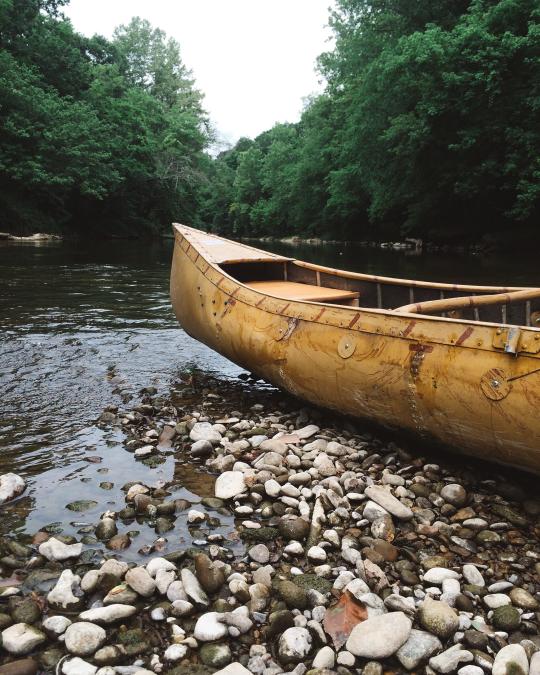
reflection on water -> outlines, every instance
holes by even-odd
[[[125,450],[122,431],[97,428],[94,423],[105,406],[135,400],[143,387],[153,386],[166,393],[187,369],[194,367],[232,378],[241,371],[233,364],[187,336],[176,324],[169,302],[168,283],[172,241],[150,243],[130,242],[59,243],[39,246],[0,244],[0,472],[13,471],[27,478],[30,487],[20,500],[2,509],[2,532],[31,534],[49,523],[60,522],[65,534],[76,534],[82,523],[94,523],[105,509],[120,509],[124,504],[123,483],[137,479],[148,483],[180,481],[174,488],[174,497],[195,500],[212,494],[212,479],[192,465],[176,462],[171,453],[159,467],[150,470]],[[446,254],[411,256],[401,252],[344,245],[318,246],[275,244],[264,246],[291,256],[373,274],[481,283],[540,284],[540,273],[534,261]],[[66,512],[65,504],[80,499],[94,499],[99,505],[83,513]],[[150,542],[153,531],[143,527],[136,548]],[[185,537],[185,514],[180,514],[174,537]],[[112,482],[111,490],[99,485]],[[224,529],[231,525],[224,517]]]

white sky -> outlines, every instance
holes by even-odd
[[[193,72],[198,87],[205,95],[205,107],[219,133],[224,139],[234,142],[241,136],[254,136],[280,122],[298,121],[304,97],[322,89],[315,71],[315,59],[320,53],[329,49],[328,10],[334,0],[72,0],[64,10],[78,31],[87,35],[100,34],[110,38],[116,25],[128,23],[133,15],[147,19],[155,26],[163,29],[180,43],[183,61]]]

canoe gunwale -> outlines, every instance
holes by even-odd
[[[505,330],[517,327],[511,324],[496,323],[427,315],[374,308],[353,307],[305,300],[289,300],[258,291],[237,280],[221,268],[219,264],[207,259],[195,242],[190,240],[190,232],[200,232],[174,223],[175,246],[179,246],[201,273],[216,289],[225,294],[235,303],[240,302],[246,305],[281,317],[286,320],[294,319],[317,324],[330,325],[356,333],[365,333],[407,340],[413,343],[429,343],[470,348],[481,351],[501,352],[498,336]],[[474,291],[498,289],[500,287],[464,286],[418,282],[351,273],[294,260],[297,264],[349,277],[403,284],[410,284],[455,290]],[[518,326],[519,331],[526,337],[527,343],[534,342],[534,350],[538,345],[538,351],[519,351],[520,361],[527,358],[540,359],[540,328]],[[507,287],[505,291],[523,290],[523,287]],[[275,261],[292,260],[276,256]]]

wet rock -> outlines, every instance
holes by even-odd
[[[66,508],[72,511],[78,512],[82,512],[93,508],[98,505],[98,502],[94,500],[77,500],[66,505]]]
[[[7,473],[0,476],[0,504],[8,502],[14,499],[24,492],[26,488],[26,484],[23,478],[16,474],[12,473]]]
[[[419,609],[418,615],[420,622],[424,628],[441,639],[445,640],[458,630],[459,624],[458,616],[452,608],[444,602],[433,600],[428,595]]]
[[[282,518],[278,525],[279,532],[284,539],[288,541],[293,540],[301,542],[305,541],[310,531],[310,524],[302,518],[296,517],[294,518]]]
[[[280,662],[284,665],[298,663],[304,660],[310,652],[312,647],[312,637],[310,633],[306,628],[298,627],[287,628],[278,641],[278,657]]]
[[[495,628],[502,631],[511,632],[519,628],[521,617],[519,610],[511,605],[506,605],[496,608],[493,612],[492,621]]]
[[[50,561],[63,561],[72,558],[76,558],[80,556],[82,552],[83,545],[80,543],[69,545],[64,543],[53,537],[52,537],[38,547],[39,553]]]
[[[442,650],[442,645],[439,639],[430,633],[416,629],[412,629],[406,642],[400,647],[396,653],[396,657],[407,670],[413,670],[425,662],[436,653]]]
[[[244,492],[246,488],[244,474],[239,471],[226,471],[217,478],[215,485],[215,496],[218,498],[227,500],[235,497]]]
[[[353,654],[365,658],[379,659],[388,657],[395,653],[408,639],[412,628],[412,621],[404,612],[391,612],[370,618],[354,627],[346,643],[346,649]]]
[[[31,652],[42,643],[46,641],[46,635],[35,627],[24,623],[17,623],[3,630],[1,634],[2,638],[2,647],[11,654],[18,655],[25,655]]]
[[[179,644],[173,644],[166,649],[163,656],[165,660],[170,661],[177,661],[185,657],[189,648],[185,645]]]
[[[442,498],[447,502],[459,508],[463,506],[466,502],[467,498],[467,494],[465,490],[461,485],[457,484],[448,484],[443,487],[440,493]]]
[[[121,533],[116,535],[115,535],[108,540],[106,546],[109,550],[118,551],[127,549],[131,544],[131,539],[128,533]]]
[[[467,665],[459,668],[456,675],[484,675],[484,670],[480,667],[476,665]]]
[[[375,485],[370,485],[365,490],[365,494],[373,501],[378,504],[389,513],[402,520],[408,520],[413,517],[413,513],[411,509],[406,506],[383,487]]]
[[[0,675],[35,675],[38,670],[38,664],[33,658],[27,658],[25,659],[17,660],[0,666]]]
[[[526,675],[529,671],[529,665],[527,655],[524,648],[519,644],[511,644],[504,647],[496,654],[493,666],[492,675]]]
[[[231,662],[232,656],[229,645],[224,643],[210,644],[206,643],[201,646],[199,650],[199,656],[203,664],[213,668],[222,668]]]
[[[71,653],[80,656],[93,655],[106,640],[106,633],[104,629],[91,623],[82,621],[74,623],[69,626],[64,634],[66,649]]]
[[[225,582],[225,574],[223,568],[214,564],[207,555],[201,553],[195,556],[194,560],[197,579],[205,592],[212,594],[216,592],[222,587]]]
[[[9,605],[11,616],[14,623],[24,623],[31,624],[37,622],[41,616],[41,611],[37,603],[33,599],[29,597],[21,599],[14,597],[15,598],[10,598]]]
[[[115,535],[117,534],[118,529],[115,520],[112,518],[105,517],[100,521],[96,527],[95,532],[97,538],[103,541],[111,539]]]
[[[202,458],[209,457],[213,451],[213,447],[210,441],[205,439],[201,439],[192,444],[190,451],[190,455],[195,458]]]

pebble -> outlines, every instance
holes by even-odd
[[[312,668],[317,669],[333,669],[335,662],[335,654],[332,648],[328,646],[324,646],[318,651],[313,660]]]
[[[411,632],[412,621],[404,612],[391,612],[382,615],[367,619],[354,627],[346,643],[347,650],[357,656],[376,659],[385,658],[395,653],[407,640]]]
[[[23,493],[26,488],[26,482],[22,477],[14,473],[7,473],[0,476],[0,504],[1,504],[11,501]]]
[[[244,474],[239,471],[226,471],[217,477],[215,485],[215,496],[218,498],[227,500],[235,497],[244,492],[246,489]]]
[[[428,596],[421,605],[419,609],[418,615],[420,622],[425,629],[443,640],[446,639],[456,632],[459,626],[459,619],[455,611],[445,602],[434,600]]]
[[[46,641],[46,635],[35,627],[25,623],[17,623],[3,630],[1,634],[2,638],[1,644],[4,649],[11,654],[18,655],[25,655],[31,652],[42,643]]]
[[[452,570],[446,568],[438,567],[434,567],[426,571],[423,578],[424,582],[440,585],[447,579],[459,579],[460,575],[456,572]]]
[[[106,639],[106,633],[104,629],[92,623],[83,621],[70,624],[64,635],[66,649],[71,653],[80,656],[86,656],[94,654],[102,645]]]
[[[365,490],[365,494],[371,500],[380,505],[385,510],[399,519],[406,520],[410,520],[413,516],[412,510],[401,502],[382,486],[370,485]]]
[[[228,631],[227,627],[225,624],[218,620],[221,615],[217,612],[209,612],[200,616],[195,625],[193,636],[197,639],[203,642],[208,642],[221,639],[227,635]]]
[[[74,575],[70,569],[66,569],[62,573],[53,589],[48,593],[47,598],[48,603],[54,607],[66,609],[76,609],[81,603],[81,599],[79,591],[79,587],[81,580],[78,575]]]
[[[407,670],[413,670],[425,662],[434,654],[442,650],[442,645],[440,640],[435,636],[428,632],[415,629],[412,629],[406,642],[400,647],[396,653],[396,657]]]
[[[209,605],[208,597],[202,588],[199,582],[193,573],[189,569],[185,568],[181,570],[181,580],[186,596],[197,604],[205,607]]]
[[[292,627],[285,630],[279,639],[278,652],[280,662],[284,665],[301,662],[307,657],[312,647],[312,636],[308,629],[301,627]]]
[[[465,564],[463,567],[463,575],[468,584],[472,584],[479,587],[485,587],[485,581],[482,575],[476,566],[471,564]]]
[[[62,673],[65,675],[95,675],[97,672],[97,667],[77,657],[64,661],[62,664]]]
[[[249,549],[248,554],[251,559],[256,562],[260,564],[267,564],[270,558],[270,553],[268,547],[264,544],[258,544]]]
[[[96,608],[85,611],[80,614],[79,618],[83,621],[108,624],[125,619],[135,614],[138,611],[136,607],[124,604],[112,604],[105,607]]]
[[[470,651],[463,649],[461,644],[457,644],[441,653],[429,659],[429,666],[435,671],[442,674],[454,673],[458,668],[461,663],[469,663],[473,661],[474,657]]]
[[[228,665],[224,668],[218,671],[215,671],[213,675],[252,675],[249,670],[246,669],[240,662],[235,662]]]
[[[493,664],[492,675],[527,675],[529,671],[529,663],[525,649],[519,644],[511,644],[504,647],[497,653]]]
[[[215,429],[213,425],[207,422],[199,422],[195,423],[189,435],[191,440],[195,442],[200,441],[207,441],[213,444],[218,444],[222,439],[222,435]]]
[[[499,593],[495,594],[488,594],[483,597],[483,601],[487,607],[491,609],[495,609],[502,606],[512,604],[509,596],[505,594]]]
[[[443,499],[447,502],[459,508],[465,504],[467,499],[467,494],[465,490],[461,485],[457,484],[448,484],[443,487],[440,494]]]
[[[72,624],[71,620],[65,617],[59,615],[49,617],[43,621],[42,626],[44,630],[48,633],[53,635],[58,636],[64,633],[68,626]]]
[[[62,542],[53,537],[52,537],[38,547],[39,553],[50,561],[63,561],[72,558],[77,558],[82,554],[83,543],[78,543],[69,545]]]
[[[127,571],[125,577],[126,582],[135,592],[144,597],[148,597],[152,596],[156,588],[156,584],[146,569],[142,567],[135,567]]]

